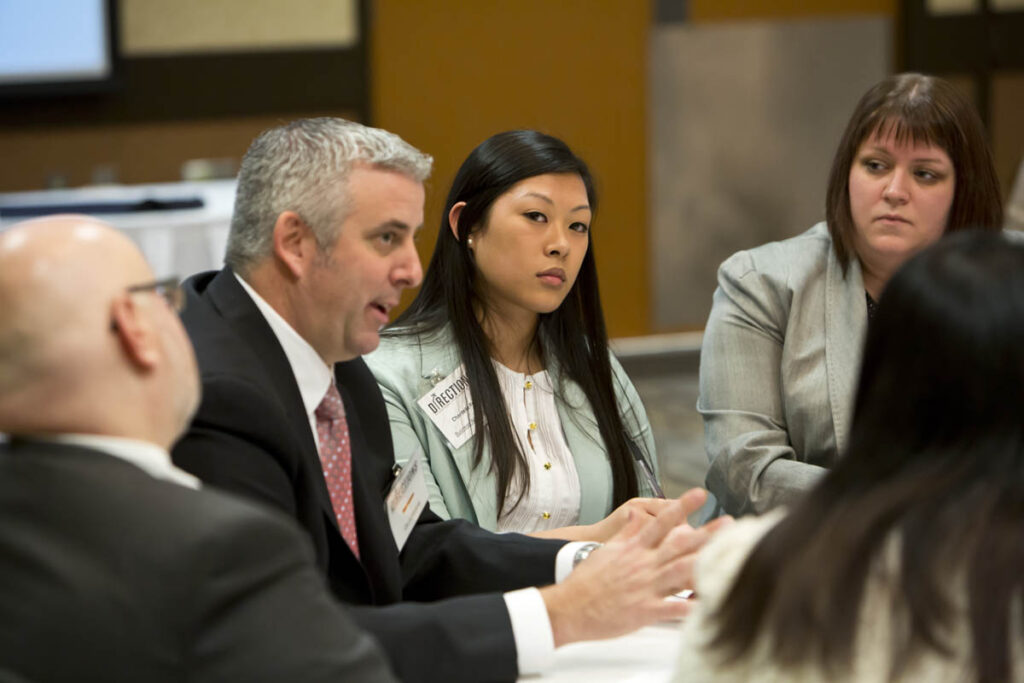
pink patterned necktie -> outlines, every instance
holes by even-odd
[[[333,381],[328,391],[315,412],[318,438],[320,447],[320,457],[327,487],[340,532],[354,554],[359,557],[358,543],[352,495],[352,483],[351,450],[349,440],[349,433],[343,404],[338,390]]]

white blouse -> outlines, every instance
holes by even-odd
[[[498,531],[530,532],[572,526],[578,523],[580,504],[580,486],[574,459],[566,441],[554,399],[554,391],[549,374],[545,371],[529,375],[516,372],[499,363],[494,363],[500,388],[508,409],[509,423],[528,464],[529,489],[525,497],[512,509],[520,491],[514,482],[506,497],[506,503],[498,518]]]

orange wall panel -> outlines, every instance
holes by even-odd
[[[459,0],[378,0],[372,4],[371,35],[372,123],[393,131],[436,158],[435,173],[428,189],[426,228],[421,239],[421,253],[426,263],[433,248],[445,196],[458,165],[478,142],[497,132],[515,128],[536,128],[564,139],[591,167],[598,182],[599,207],[593,230],[605,311],[612,336],[643,334],[649,331],[649,288],[646,270],[646,72],[650,3],[619,0],[539,0],[463,2]]]
[[[117,182],[128,184],[138,183],[171,182],[181,179],[181,164],[191,158],[227,158],[239,161],[253,138],[262,130],[302,116],[333,115],[354,118],[351,112],[297,112],[289,115],[243,117],[206,120],[77,126],[54,126],[22,127],[0,131],[0,158],[17,161],[0,165],[0,191],[36,190],[45,187],[51,175],[61,175],[71,187],[89,184],[96,166],[111,166]]]

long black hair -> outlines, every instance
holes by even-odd
[[[770,634],[775,661],[790,665],[814,659],[828,667],[844,667],[850,662],[868,575],[881,562],[888,538],[899,538],[898,591],[894,612],[908,617],[907,639],[894,643],[894,675],[921,649],[949,652],[943,637],[954,611],[952,594],[965,584],[974,668],[978,681],[1010,681],[1012,628],[1024,621],[1024,493],[1024,248],[997,234],[961,230],[909,260],[886,287],[867,337],[848,452],[822,481],[753,549],[716,617],[718,628],[714,643],[728,657],[749,652],[759,633]]]
[[[477,317],[475,307],[485,310],[478,294],[478,271],[467,245],[469,234],[486,226],[490,210],[497,198],[523,179],[551,173],[577,174],[583,181],[591,211],[596,212],[597,199],[593,179],[586,164],[561,140],[534,130],[516,130],[493,135],[473,150],[457,172],[442,213],[438,238],[421,288],[409,308],[390,325],[386,335],[429,334],[449,324],[465,367],[473,402],[473,419],[479,434],[474,447],[474,466],[480,467],[486,438],[493,456],[490,465],[497,478],[498,510],[503,509],[512,483],[518,484],[521,499],[528,489],[527,462],[512,433],[490,353],[491,345]],[[610,461],[615,506],[639,493],[630,445],[616,402],[605,324],[600,301],[594,254],[593,232],[576,280],[562,304],[553,312],[540,315],[535,343],[545,359],[556,359],[564,377],[579,384],[593,409]],[[457,238],[449,226],[449,213],[457,202],[466,202],[458,219]]]

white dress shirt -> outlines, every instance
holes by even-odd
[[[317,447],[315,410],[326,393],[333,379],[332,369],[325,364],[313,347],[242,278],[236,272],[235,276],[263,315],[282,347],[294,373]],[[539,590],[534,587],[504,593],[503,597],[508,610],[517,652],[517,662],[520,675],[535,673],[548,666],[554,654],[554,639],[546,607]],[[571,572],[573,556],[582,543],[569,543],[559,551],[556,561],[556,581],[561,581]]]
[[[332,369],[327,365],[312,346],[267,302],[242,278],[235,272],[235,277],[251,298],[265,319],[283,349],[296,380],[314,439],[319,451],[315,412],[334,380]]]
[[[506,497],[506,503],[498,518],[498,531],[514,531],[527,533],[576,525],[579,519],[580,501],[580,485],[575,462],[564,435],[554,398],[554,389],[547,371],[528,375],[514,371],[498,362],[493,361],[499,386],[507,407],[509,422],[520,449],[526,458],[529,484],[528,494],[513,507],[520,494],[520,489],[514,482]]]

